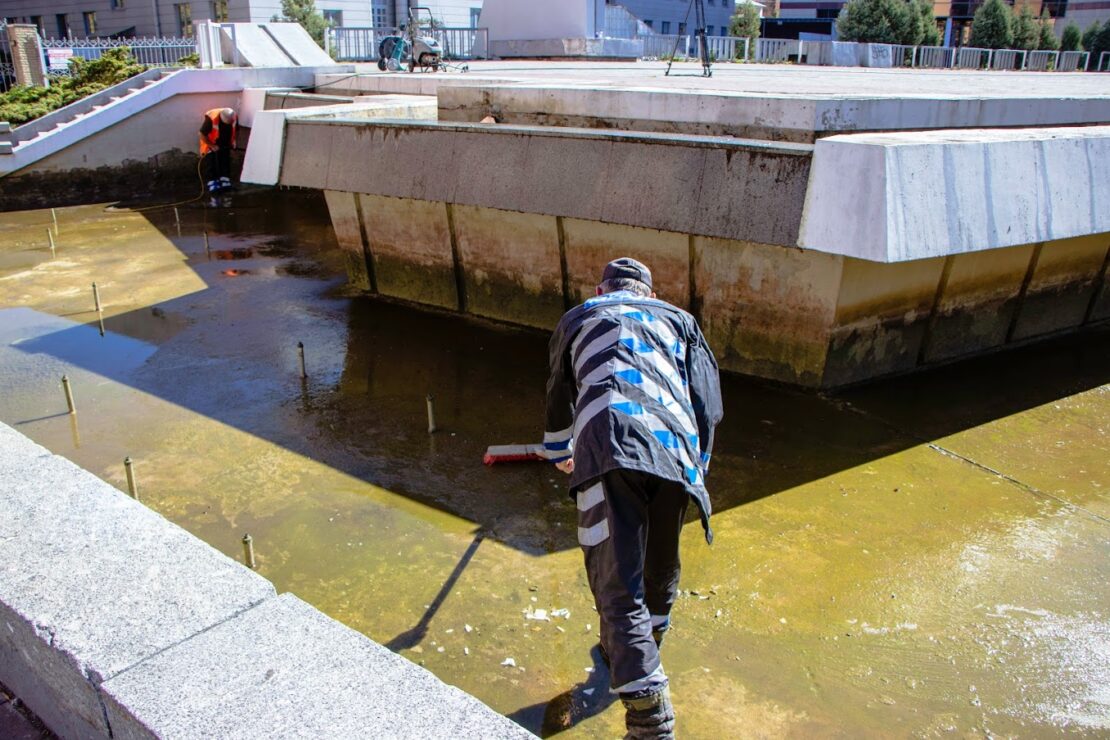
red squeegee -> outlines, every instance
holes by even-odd
[[[548,461],[542,454],[544,449],[543,444],[528,444],[524,445],[495,445],[488,447],[482,462],[487,465],[492,465],[497,463],[531,461]]]

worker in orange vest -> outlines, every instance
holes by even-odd
[[[231,175],[231,150],[235,147],[237,131],[237,116],[233,108],[219,108],[206,111],[200,131],[200,154],[206,160],[206,184],[208,192],[212,194],[232,188]]]

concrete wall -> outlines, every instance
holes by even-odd
[[[65,738],[246,737],[533,737],[520,727],[424,670],[318,612],[291,594],[276,596],[272,584],[97,478],[0,423],[0,680],[56,733]]]
[[[1110,234],[888,264],[749,241],[716,238],[583,219],[361,193],[325,191],[339,242],[348,255],[352,283],[368,290],[408,301],[543,329],[552,329],[564,310],[592,295],[604,263],[618,256],[632,256],[651,265],[658,295],[696,315],[723,369],[811,387],[837,387],[985,351],[1110,318],[1110,292],[1105,275],[1110,256]]]
[[[742,238],[769,244],[795,245],[808,174],[808,146],[698,137],[489,125],[292,120],[288,124],[281,184],[477,206],[727,238]]]

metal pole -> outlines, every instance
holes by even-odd
[[[93,295],[94,299],[95,309],[98,313],[102,311],[102,308],[97,284],[93,281],[92,286]]]
[[[242,539],[245,563],[252,569],[256,569],[256,563],[253,545],[253,540],[250,534],[245,534]]]
[[[72,391],[69,379],[66,375],[63,375],[61,380],[63,387],[68,408],[68,413],[72,415],[76,414],[76,410]]]
[[[434,405],[434,398],[430,393],[426,398],[428,422],[428,433],[431,434],[435,433],[437,429],[435,418]]]
[[[179,211],[177,207],[175,207],[174,210],[175,221],[177,233],[180,238],[181,235],[181,225],[179,215]]]
[[[47,232],[50,248],[52,254],[52,258],[56,257],[56,248],[55,244],[54,235],[48,227]]]
[[[307,379],[306,365],[305,360],[305,354],[303,342],[298,342],[298,352],[301,376],[302,380]]]
[[[209,235],[206,229],[203,233],[204,238],[204,242],[206,254],[210,259],[210,250]]]
[[[51,211],[53,222],[55,236],[58,234],[58,222],[55,208],[51,208]]]
[[[124,459],[124,464],[128,487],[131,497],[138,501],[139,497],[135,476],[133,468],[133,462],[129,456]]]

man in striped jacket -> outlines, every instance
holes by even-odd
[[[610,683],[626,707],[626,724],[631,738],[664,738],[673,736],[674,716],[659,650],[677,592],[680,568],[678,539],[690,497],[697,505],[708,543],[713,540],[709,522],[711,508],[704,482],[712,448],[714,429],[723,416],[717,363],[692,315],[655,297],[650,270],[636,259],[620,258],[606,265],[596,296],[563,315],[551,338],[545,441],[546,456],[570,476],[570,489],[578,508],[578,538],[584,552],[587,575],[601,621],[601,650],[610,665]]]

